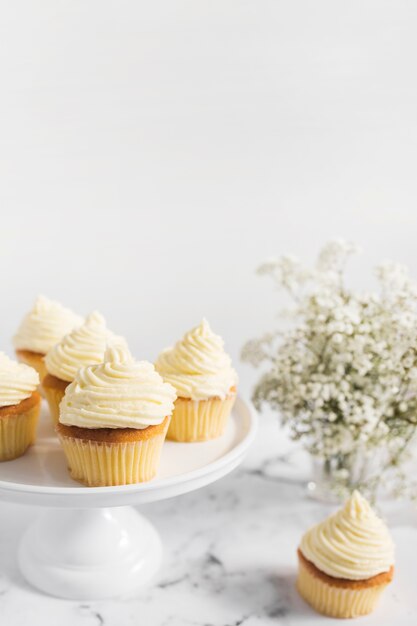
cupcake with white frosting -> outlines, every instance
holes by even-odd
[[[105,486],[131,484],[151,480],[157,472],[162,446],[165,439],[176,396],[175,390],[170,384],[165,383],[152,364],[145,361],[135,361],[125,346],[116,345],[106,350],[103,363],[84,367],[78,370],[75,379],[67,388],[60,407],[59,421],[56,428],[73,478],[89,486]]]
[[[5,353],[1,352],[0,357],[0,461],[6,461],[14,459],[24,454],[27,449],[34,441],[40,408],[41,398],[36,389],[39,383],[39,375],[34,369],[24,364],[18,363],[9,358]]]
[[[44,359],[47,352],[68,333],[75,327],[83,323],[83,318],[77,315],[57,302],[48,299],[43,296],[38,296],[32,309],[26,314],[13,338],[13,343],[18,360],[36,369],[39,374],[41,382],[46,373]]]
[[[297,587],[300,594],[315,610],[329,616],[341,618],[358,617],[372,612],[383,590],[392,581],[394,569],[394,546],[386,525],[375,513],[367,501],[356,490],[345,504],[343,508],[309,530],[303,537],[298,550],[299,568]]]
[[[43,381],[43,387],[53,421],[57,424],[59,415],[59,406],[67,387],[75,378],[78,369],[87,365],[97,364],[103,361],[105,351],[108,343],[115,343],[126,346],[124,338],[117,336],[107,328],[105,318],[96,311],[88,316],[83,324],[79,326],[63,337],[60,342],[54,345],[48,352],[45,358],[46,375]]]
[[[155,367],[165,380],[175,387],[177,394],[174,411],[167,435],[168,439],[185,442],[203,441],[219,437],[223,434],[236,397],[237,375],[231,364],[231,359],[225,351],[223,339],[212,331],[207,321],[204,319],[199,325],[185,334],[183,338],[172,347],[165,350],[158,357]]]

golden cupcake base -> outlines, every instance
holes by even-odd
[[[69,426],[58,423],[56,430],[66,456],[70,473],[72,478],[88,486],[111,486],[132,484],[148,481],[155,477],[159,466],[162,447],[165,440],[170,418],[168,416],[161,425],[149,427],[143,430],[127,428],[123,429],[88,429]]]
[[[43,380],[42,387],[43,385],[44,395],[48,403],[52,420],[55,425],[59,422],[59,406],[65,394],[66,389],[70,383],[60,379],[48,373]]]
[[[353,618],[369,614],[373,611],[382,592],[392,579],[394,570],[393,566],[389,571],[365,580],[356,581],[331,577],[321,571],[312,563],[306,559],[299,549],[298,552],[299,568],[297,582],[298,591],[305,601],[318,612],[329,617],[344,618]]]
[[[36,391],[29,397],[16,405],[0,407],[0,461],[8,461],[22,456],[35,439],[36,431],[40,409],[41,397]]]
[[[179,397],[175,402],[174,410],[167,434],[167,439],[179,442],[192,442],[205,441],[216,438],[221,436],[225,430],[227,422],[235,401],[236,393],[231,393],[223,399],[219,398],[213,398],[206,400],[196,400]]]

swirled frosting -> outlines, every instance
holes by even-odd
[[[198,400],[214,397],[224,398],[237,383],[237,375],[231,364],[231,359],[224,350],[224,343],[221,337],[213,333],[207,320],[203,319],[199,325],[186,333],[182,339],[176,343],[174,347],[164,350],[157,359],[155,366],[164,379],[176,388],[178,396]]]
[[[169,384],[164,382],[151,363],[144,361],[135,361],[125,346],[118,345],[107,348],[103,363],[92,365],[79,369],[74,380],[67,388],[60,406],[60,423],[85,428],[129,428],[142,429],[162,423],[167,416],[171,415],[176,397],[175,389]]]
[[[106,323],[104,317],[96,311],[89,315],[83,325],[76,328],[67,335],[48,352],[45,358],[46,369],[49,373],[64,381],[71,382],[74,380],[76,373],[81,367],[92,364],[97,364],[103,361],[107,343],[127,344],[124,339],[115,335],[106,327]]]
[[[0,407],[16,405],[25,399],[31,396],[36,389],[39,383],[39,375],[32,367],[17,362],[11,359],[4,353],[0,351]]]
[[[43,354],[45,354],[68,333],[75,327],[83,324],[83,318],[77,315],[57,302],[48,299],[40,295],[36,300],[31,311],[26,314],[13,338],[13,344],[16,349],[27,350]]]
[[[394,562],[394,546],[388,530],[384,523],[374,512],[369,504],[356,490],[340,510],[312,528],[303,536],[300,546],[301,553],[320,570],[332,577],[353,580],[363,580],[388,571]]]

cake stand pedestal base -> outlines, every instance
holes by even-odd
[[[48,509],[28,528],[21,541],[18,558],[21,571],[29,583],[44,592],[57,597],[78,600],[90,600],[110,598],[131,592],[149,582],[159,569],[162,557],[162,545],[158,534],[152,525],[131,506],[115,508],[63,509]]]

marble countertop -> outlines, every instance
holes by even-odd
[[[296,571],[296,548],[301,535],[305,529],[328,514],[331,508],[306,497],[305,482],[307,467],[304,456],[294,452],[294,445],[286,440],[272,415],[261,418],[259,434],[244,464],[230,475],[204,489],[173,499],[142,507],[141,511],[151,519],[161,534],[165,549],[164,564],[154,584],[136,595],[117,600],[92,602],[75,602],[56,599],[37,592],[24,581],[17,568],[16,551],[21,533],[37,512],[35,508],[0,503],[0,623],[9,626],[103,626],[248,626],[330,624],[339,622],[315,614],[298,596],[294,586]],[[373,615],[359,620],[365,625],[415,624],[417,619],[417,599],[413,587],[417,557],[417,514],[410,504],[385,503],[382,509],[392,529],[397,546],[397,570],[394,582],[386,591],[379,607]]]

